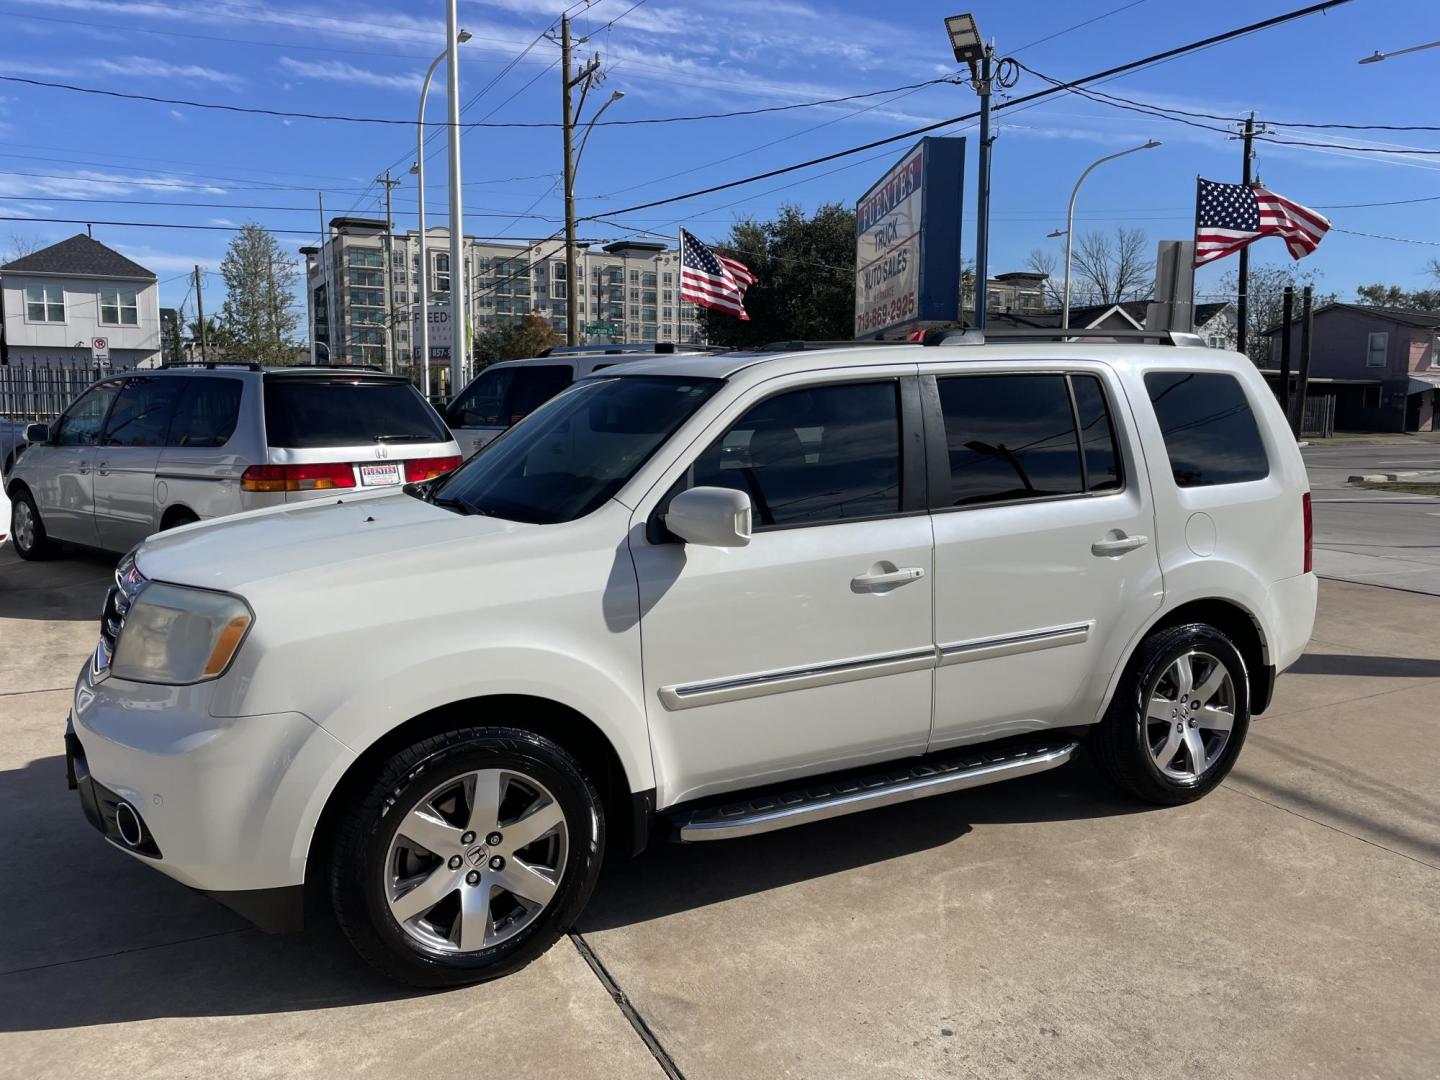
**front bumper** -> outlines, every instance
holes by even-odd
[[[235,718],[215,718],[208,715],[206,688],[153,686],[109,678],[93,683],[87,666],[77,684],[66,738],[67,769],[88,820],[113,844],[182,883],[210,894],[251,916],[237,900],[303,887],[310,842],[326,799],[355,757],[350,751],[300,712]],[[127,818],[128,837],[117,819],[127,804],[142,824],[143,842],[132,843],[136,830]]]

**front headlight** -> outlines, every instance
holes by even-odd
[[[109,671],[115,678],[168,685],[186,685],[219,677],[227,669],[253,623],[253,613],[241,599],[227,594],[152,582],[134,599],[126,613]]]

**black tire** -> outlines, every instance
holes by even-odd
[[[162,520],[160,531],[165,531],[185,525],[191,524],[199,521],[198,516],[188,509],[181,508],[169,511]]]
[[[1178,805],[1202,798],[1228,775],[1244,744],[1250,719],[1248,676],[1243,657],[1228,636],[1215,627],[1201,622],[1158,630],[1143,640],[1129,663],[1106,714],[1089,741],[1090,752],[1104,773],[1124,791],[1142,800],[1161,805]],[[1170,774],[1157,763],[1157,756],[1164,753],[1159,733],[1169,737],[1169,721],[1150,718],[1149,703],[1158,697],[1170,697],[1162,682],[1179,658],[1195,652],[1218,661],[1229,675],[1231,724],[1228,738],[1198,775],[1181,777]],[[1184,701],[1177,701],[1177,732],[1194,725]],[[1187,764],[1177,771],[1185,772],[1193,760],[1182,746],[1176,760]],[[1214,740],[1214,732],[1200,736]]]
[[[32,496],[24,486],[19,486],[10,493],[11,507],[10,538],[20,558],[29,561],[39,561],[52,557],[57,551],[57,544],[49,538]],[[16,518],[22,513],[22,503],[32,520],[31,541],[27,544],[22,544]]]
[[[544,953],[573,923],[589,900],[599,874],[604,853],[605,825],[601,798],[578,762],[564,748],[537,734],[510,727],[469,727],[426,738],[397,753],[381,766],[375,781],[340,823],[330,858],[330,893],[338,922],[360,956],[386,976],[416,987],[437,988],[474,983],[510,974]],[[388,897],[391,846],[403,818],[439,786],[477,770],[509,770],[544,786],[562,812],[568,836],[567,853],[552,898],[524,928],[493,946],[469,952],[444,952],[417,941],[392,914]]]

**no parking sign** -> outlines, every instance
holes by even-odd
[[[92,362],[98,365],[108,365],[110,359],[108,337],[94,337],[91,341]]]

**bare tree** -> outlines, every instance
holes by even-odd
[[[1121,226],[1111,235],[1092,231],[1081,237],[1073,250],[1072,303],[1109,304],[1149,298],[1153,290],[1154,263],[1147,255],[1149,246],[1145,231]]]
[[[1033,248],[1027,258],[1027,268],[1034,272],[1047,275],[1042,287],[1047,307],[1059,308],[1063,301],[1063,280],[1057,277],[1057,260],[1054,254],[1042,248]]]
[[[12,231],[7,238],[4,255],[0,257],[0,264],[7,263],[21,258],[40,250],[42,246],[41,242],[31,237]]]
[[[1427,262],[1426,271],[1437,284],[1440,285],[1440,258],[1432,258]]]

